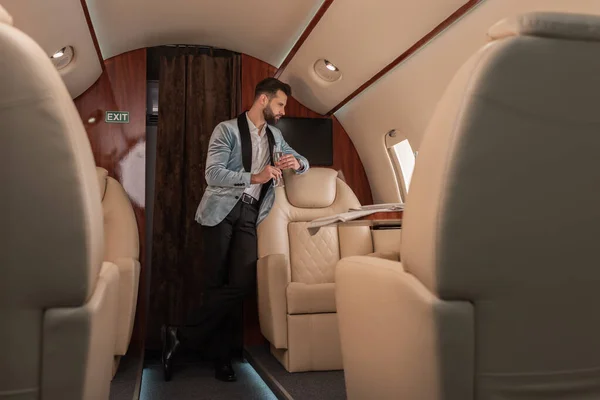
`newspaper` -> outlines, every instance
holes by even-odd
[[[358,208],[350,208],[349,211],[375,210],[378,212],[389,212],[400,211],[404,209],[404,203],[383,203],[381,204],[366,205]]]
[[[385,204],[379,204],[362,206],[358,208],[351,208],[349,211],[342,213],[319,218],[308,223],[307,227],[312,236],[318,231],[320,227],[331,225],[341,222],[345,222],[357,219],[366,216],[380,212],[396,212],[404,209],[404,203],[387,203]]]

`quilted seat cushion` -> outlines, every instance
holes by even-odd
[[[292,282],[299,282],[308,284],[327,283],[334,283],[335,267],[340,258],[338,227],[330,227],[322,228],[312,237],[306,228],[307,222],[293,222],[288,225],[290,250],[291,278]]]

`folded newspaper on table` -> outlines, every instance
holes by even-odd
[[[404,203],[383,203],[381,204],[365,205],[358,208],[350,208],[349,211],[354,211],[373,210],[376,212],[393,212],[402,211],[404,208]]]
[[[316,234],[321,227],[334,224],[354,220],[369,215],[380,212],[394,212],[401,211],[405,208],[403,203],[387,203],[383,204],[379,204],[362,206],[358,208],[352,208],[347,212],[328,216],[316,219],[308,223],[307,228],[310,234],[312,235]]]

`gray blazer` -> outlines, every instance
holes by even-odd
[[[225,218],[239,200],[245,189],[250,186],[251,173],[246,171],[244,167],[243,153],[249,151],[251,160],[251,144],[242,145],[250,142],[242,140],[238,124],[238,118],[219,123],[215,128],[210,138],[206,163],[205,176],[208,185],[197,209],[195,219],[199,223],[206,226],[215,226]],[[280,144],[284,154],[291,154],[295,156],[301,165],[301,169],[295,173],[302,174],[309,170],[309,164],[307,159],[299,154],[286,143],[280,130],[275,127],[269,125],[275,144]],[[257,221],[257,225],[267,216],[274,202],[274,189],[271,181],[264,183],[269,186],[261,204]],[[243,121],[247,117],[243,113]]]

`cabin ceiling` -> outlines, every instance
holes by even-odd
[[[73,97],[77,97],[97,80],[101,73],[102,61],[134,49],[169,44],[186,44],[203,45],[232,50],[250,55],[281,69],[277,76],[292,85],[295,98],[311,110],[324,114],[333,111],[357,90],[446,19],[471,0],[379,0],[367,3],[363,0],[290,0],[274,3],[269,0],[238,1],[216,0],[191,1],[185,0],[52,0],[0,0],[14,18],[16,26],[34,38],[49,55],[68,44],[75,48],[76,60],[61,73]],[[323,58],[329,60],[341,70],[342,78],[330,84],[317,76],[313,68],[315,62]],[[532,0],[516,2],[512,0],[483,0],[480,4],[511,4],[517,11],[532,8],[530,4],[544,3]],[[84,11],[84,5],[88,9],[93,33],[97,36],[101,57],[96,51]],[[316,23],[299,44],[296,52],[290,52],[314,17]],[[562,1],[564,8],[571,9],[571,5],[587,0]],[[408,59],[384,76],[402,70]],[[450,46],[460,52],[464,47],[458,41]],[[482,36],[483,32],[477,31],[472,34]],[[588,0],[591,5],[599,0]],[[323,6],[325,13],[318,13]]]
[[[200,1],[180,0],[86,0],[104,59],[135,49],[168,44],[184,44],[205,45],[244,53],[276,66],[280,64],[319,8],[323,0],[290,0],[275,2],[268,0],[237,1],[225,0],[204,0]]]
[[[232,50],[250,55],[279,68],[320,8],[325,5],[328,9],[281,72],[281,79],[292,84],[295,98],[312,110],[322,114],[329,112],[349,95],[464,4],[468,0],[379,0],[368,4],[361,0],[290,0],[274,3],[269,0],[240,1],[206,0],[201,1],[173,0],[166,1],[150,0],[0,0],[15,19],[15,25],[36,40],[49,55],[68,44],[74,46],[77,57],[70,67],[61,73],[73,97],[77,97],[97,80],[101,72],[101,62],[96,55],[94,43],[86,22],[83,6],[87,7],[93,31],[96,35],[102,59],[107,59],[134,49],[169,44],[184,44],[203,45]],[[326,58],[338,66],[343,77],[335,83],[327,83],[316,76],[312,66],[319,58]]]
[[[247,54],[279,68],[278,77],[292,85],[295,98],[310,109],[322,114],[332,111],[369,80],[460,8],[474,0],[379,0],[367,3],[363,0],[290,0],[274,3],[269,0],[238,1],[216,0],[191,1],[185,0],[51,0],[0,0],[3,5],[14,18],[14,24],[37,41],[49,56],[67,44],[75,47],[75,61],[61,73],[73,97],[77,97],[97,80],[103,70],[101,61],[135,49],[167,44],[195,44],[227,49]],[[597,8],[598,0],[543,1],[483,0],[478,7],[502,7],[514,13],[535,9],[576,9],[581,3],[586,10]],[[328,60],[341,69],[342,79],[332,83],[325,82],[314,73],[313,64],[322,57]],[[290,52],[314,17],[318,21],[294,53]],[[383,76],[388,80],[409,65],[412,56]],[[84,5],[88,9],[91,22],[101,53],[99,58],[84,11]],[[447,44],[455,51],[460,52],[467,48],[460,41]],[[484,38],[485,28],[472,32],[472,37]],[[418,71],[411,71],[411,79],[422,80]],[[394,96],[406,98],[406,91],[394,91]],[[373,91],[377,84],[357,97]],[[321,17],[319,10],[323,5],[326,10]]]

